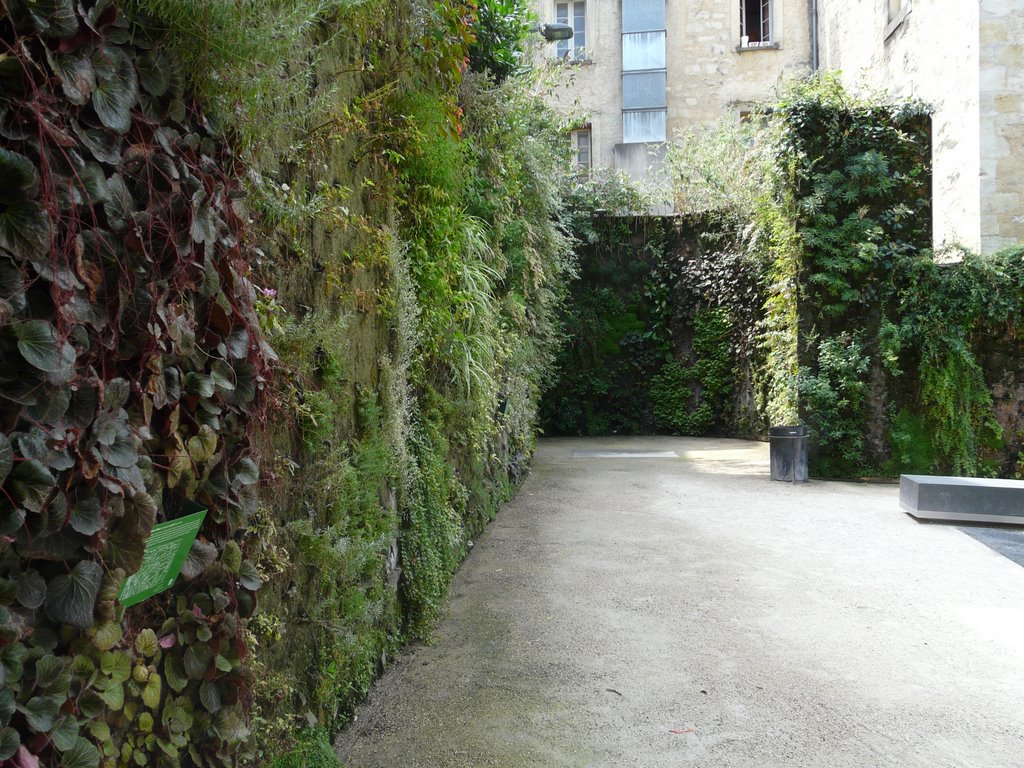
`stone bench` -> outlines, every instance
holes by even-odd
[[[904,511],[919,520],[934,520],[1024,525],[1024,481],[994,479],[917,475],[900,475],[900,504]]]

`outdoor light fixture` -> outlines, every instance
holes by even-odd
[[[551,42],[572,39],[574,35],[574,30],[572,26],[566,23],[559,23],[547,23],[538,25],[537,30],[547,41]]]

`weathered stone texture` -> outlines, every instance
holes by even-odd
[[[1024,241],[1024,208],[1020,193],[1024,185],[1024,158],[1019,151],[1024,142],[1024,116],[1020,108],[1020,100],[1024,93],[1024,9],[1021,3],[1004,0],[983,0],[980,4],[980,74],[981,214],[986,224],[981,237],[983,250],[992,251]]]
[[[738,0],[666,0],[667,137],[671,139],[676,130],[711,124],[728,115],[736,116],[752,102],[771,96],[773,89],[785,76],[809,71],[809,0],[775,0],[775,35],[780,47],[740,50],[740,8]],[[613,146],[622,142],[621,33],[621,0],[589,0],[587,7],[588,61],[563,67],[552,100],[562,112],[579,116],[591,125],[595,166],[614,166]],[[534,7],[541,21],[554,21],[555,0],[535,0]],[[555,46],[546,47],[547,55],[554,56]]]

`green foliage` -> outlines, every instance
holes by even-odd
[[[716,427],[720,428],[728,422],[731,395],[735,385],[735,364],[732,351],[731,324],[727,313],[721,309],[698,310],[693,321],[692,364],[685,366],[675,361],[668,363],[654,379],[651,386],[654,416],[658,426],[671,432],[686,435],[701,435]]]
[[[870,366],[861,334],[844,332],[834,337],[820,340],[817,351],[817,371],[801,370],[797,381],[800,398],[814,441],[823,448],[812,468],[815,473],[827,477],[856,476],[864,471],[868,463],[864,447],[864,435],[868,387],[865,380]]]
[[[297,116],[295,105],[307,100],[321,52],[332,44],[334,36],[344,34],[345,11],[364,0],[205,0],[199,3],[184,0],[127,0],[122,4],[132,22],[134,33],[163,42],[163,51],[142,61],[154,80],[167,77],[186,83],[220,124],[229,126],[243,151],[268,143],[276,145],[279,133],[289,134]],[[314,120],[323,116],[322,103],[314,103],[302,116]]]
[[[477,4],[477,19],[474,25],[475,40],[469,48],[469,60],[471,71],[489,73],[499,85],[512,75],[523,71],[528,53],[526,42],[534,22],[526,0],[479,0]]]
[[[469,4],[396,2],[383,9],[366,5],[344,16],[355,42],[349,46],[339,36],[317,47],[317,78],[307,97],[322,122],[316,131],[293,127],[280,157],[260,154],[251,191],[260,219],[263,282],[274,287],[257,295],[256,309],[284,364],[275,389],[282,409],[271,437],[277,486],[268,492],[257,565],[271,577],[261,597],[261,612],[247,624],[258,665],[254,718],[262,757],[289,752],[297,730],[311,722],[330,733],[343,722],[401,641],[428,636],[467,544],[524,472],[532,447],[538,394],[558,336],[554,313],[562,293],[562,276],[570,267],[567,243],[555,222],[561,203],[553,172],[563,153],[553,118],[518,74],[501,81],[462,68],[473,27]],[[361,74],[333,78],[366,64]]]
[[[724,121],[710,128],[681,132],[668,147],[668,166],[672,175],[672,189],[677,211],[690,216],[708,214],[750,219],[754,217],[772,193],[773,165],[775,158],[771,155],[766,137],[766,115],[759,115],[755,118],[741,123],[734,120]]]
[[[446,597],[451,576],[461,560],[464,535],[462,520],[465,513],[466,492],[455,477],[451,466],[443,460],[450,452],[436,423],[425,422],[412,436],[412,457],[406,503],[403,510],[402,553],[403,570],[402,597],[407,608],[406,629],[411,637],[422,638],[427,636]]]
[[[711,306],[728,307],[735,322],[734,345],[756,391],[760,424],[792,423],[798,413],[812,428],[815,471],[838,476],[880,471],[943,471],[971,474],[996,472],[1001,443],[993,401],[979,357],[979,339],[1004,334],[1021,305],[1019,254],[982,258],[967,254],[961,263],[939,267],[930,254],[930,156],[928,110],[921,103],[852,98],[832,75],[790,83],[753,124],[723,127],[704,136],[686,136],[671,154],[679,205],[693,212],[704,243],[719,242],[685,261],[676,288]]]
[[[342,768],[341,764],[334,753],[326,732],[321,729],[304,733],[299,736],[297,746],[290,752],[271,761],[270,768]]]
[[[901,473],[920,474],[933,474],[936,470],[937,456],[933,441],[932,433],[922,416],[916,415],[905,409],[901,410],[892,420],[889,436],[892,454],[892,466],[896,469],[890,469],[889,474],[896,475]]]
[[[669,346],[663,337],[667,318],[662,315],[668,305],[651,303],[645,294],[651,293],[657,266],[664,257],[670,237],[660,231],[661,224],[632,217],[607,217],[608,221],[587,222],[586,227],[595,227],[595,246],[579,245],[579,278],[571,286],[572,293],[564,317],[567,340],[558,355],[556,366],[558,377],[546,394],[542,406],[542,423],[546,431],[556,434],[648,433],[654,428],[649,391],[651,380],[669,356]],[[625,247],[624,242],[643,244],[636,247]],[[629,397],[614,396],[621,392],[629,392]]]
[[[263,412],[262,388],[273,352],[263,343],[252,305],[240,215],[234,204],[238,173],[233,155],[210,129],[161,46],[134,39],[129,22],[106,3],[53,3],[52,14],[40,14],[38,4],[11,2],[7,8],[17,23],[0,31],[22,77],[33,81],[0,94],[4,125],[0,275],[3,281],[2,392],[3,536],[0,557],[0,621],[3,635],[3,688],[11,706],[3,725],[20,733],[20,744],[5,730],[1,749],[19,751],[18,763],[79,766],[146,764],[221,765],[244,759],[248,732],[244,718],[247,650],[238,627],[253,611],[260,580],[252,574],[245,531],[259,474],[249,439]],[[152,526],[179,515],[182,495],[210,510],[183,574],[171,590],[127,610],[115,601],[122,580],[138,569]]]
[[[1003,431],[994,418],[992,398],[981,369],[971,351],[961,339],[945,336],[926,344],[921,357],[921,399],[925,422],[932,433],[932,439],[944,466],[957,475],[977,476],[992,473],[992,469],[984,465],[984,454],[1000,447]]]

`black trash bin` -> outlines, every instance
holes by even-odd
[[[769,428],[770,448],[770,474],[771,480],[791,482],[806,482],[808,478],[808,460],[807,429],[803,426],[778,426]]]

